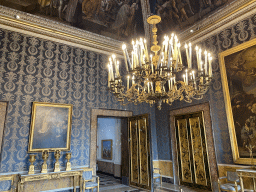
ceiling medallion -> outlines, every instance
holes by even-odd
[[[140,38],[140,40],[132,41],[132,45],[133,49],[130,57],[127,51],[125,43],[122,47],[124,55],[125,65],[127,74],[126,78],[121,76],[119,62],[114,54],[109,58],[108,69],[108,88],[117,98],[124,105],[131,103],[137,104],[143,102],[149,103],[151,107],[156,103],[160,111],[163,102],[171,105],[173,101],[177,100],[184,101],[191,103],[193,99],[202,99],[204,94],[208,91],[210,83],[212,79],[212,55],[206,51],[202,54],[202,49],[197,46],[195,47],[196,57],[196,64],[193,63],[194,70],[192,67],[192,43],[185,44],[185,52],[187,64],[186,69],[183,63],[180,49],[181,45],[176,35],[172,33],[170,37],[166,36],[164,38],[163,46],[158,46],[157,35],[157,30],[156,25],[161,21],[161,17],[154,15],[148,18],[147,22],[153,25],[152,31],[153,33],[153,44],[151,47],[151,51],[155,54],[148,54],[147,43],[145,39]],[[127,82],[124,86],[123,82]]]

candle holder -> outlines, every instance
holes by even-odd
[[[49,152],[46,150],[42,152],[42,157],[44,162],[43,163],[41,173],[47,173],[47,160],[49,156]]]
[[[35,173],[34,169],[34,165],[33,165],[36,159],[36,157],[35,159],[36,155],[32,154],[30,156],[29,162],[30,160],[31,165],[30,163],[28,174],[31,175],[29,174],[34,174]]]
[[[54,172],[60,172],[60,166],[59,162],[60,156],[60,150],[56,150],[54,154],[54,156],[56,160],[54,166]]]
[[[66,157],[67,161],[66,166],[66,171],[70,171],[71,169],[71,161],[70,163],[71,156],[71,152],[67,153],[66,152]]]

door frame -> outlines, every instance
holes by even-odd
[[[98,116],[115,117],[131,117],[133,114],[133,112],[131,111],[118,110],[100,109],[93,109],[91,110],[90,133],[90,168],[93,168],[93,175],[96,175],[96,170],[97,152],[97,122]]]
[[[176,138],[175,117],[175,116],[185,114],[198,112],[203,111],[204,117],[204,119],[203,119],[205,127],[206,143],[207,146],[206,149],[208,153],[208,160],[210,176],[212,191],[217,191],[218,189],[218,174],[216,157],[215,152],[215,147],[214,143],[212,127],[212,123],[210,114],[210,110],[209,103],[204,103],[202,104],[196,105],[170,111],[170,126],[171,140],[172,150],[173,164],[174,180],[174,184],[180,184],[179,175],[177,145]]]

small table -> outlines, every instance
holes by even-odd
[[[18,192],[25,192],[24,190],[25,184],[28,184],[28,182],[45,182],[45,180],[58,179],[61,183],[61,179],[63,179],[66,177],[74,178],[73,179],[73,184],[74,192],[76,192],[76,186],[79,185],[81,190],[83,186],[82,177],[82,175],[84,171],[85,170],[79,169],[75,169],[77,170],[65,171],[55,172],[43,173],[39,173],[31,175],[20,175],[19,174],[20,178],[18,185]],[[35,189],[35,191],[38,191],[38,189]],[[60,188],[62,188],[60,183]]]
[[[253,179],[253,190],[256,191],[256,185],[255,181],[256,177],[256,170],[250,169],[240,169],[236,170],[239,177],[241,186],[242,192],[244,192],[243,177],[249,177]]]

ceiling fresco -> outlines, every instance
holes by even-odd
[[[236,0],[0,0],[0,4],[15,9],[51,19],[61,23],[76,27],[95,33],[115,39],[123,41],[127,41],[131,42],[131,39],[145,35],[143,20],[142,9],[141,4],[147,5],[150,4],[150,7],[151,14],[157,14],[161,16],[162,20],[158,25],[159,35],[169,33],[172,31],[181,31],[191,26],[227,5]],[[143,13],[149,15],[150,13]]]
[[[135,36],[144,36],[144,27],[143,23],[142,14],[141,4],[140,0],[0,0],[1,5],[16,9],[33,14],[44,17],[69,25],[105,36],[113,38],[119,40],[129,40]]]
[[[235,0],[154,0],[150,2],[150,4],[152,13],[160,15],[162,19],[161,23],[158,26],[160,33],[166,33],[172,31],[180,31],[185,29],[193,25],[197,22],[207,17],[213,13],[219,10],[230,3]]]

